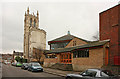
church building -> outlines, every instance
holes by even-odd
[[[28,59],[32,58],[33,54],[33,48],[45,50],[46,48],[46,34],[45,30],[41,29],[39,29],[39,14],[37,10],[37,15],[33,14],[35,13],[31,14],[29,12],[29,8],[28,6],[27,13],[25,12],[24,27],[24,58]]]
[[[84,39],[77,37],[73,35],[68,31],[68,34],[55,39],[50,41],[48,41],[48,43],[50,46],[50,50],[46,50],[44,54],[45,54],[46,58],[44,60],[44,67],[49,67],[65,70],[69,70],[80,71],[90,68],[99,68],[103,67],[103,66],[108,64],[108,53],[107,55],[109,46],[109,40],[97,41],[88,41]]]

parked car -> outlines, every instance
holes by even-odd
[[[17,62],[16,65],[16,67],[21,67],[23,65],[19,62]]]
[[[10,65],[12,63],[8,61],[5,61],[4,64],[6,65]]]
[[[11,65],[13,66],[16,66],[16,63],[14,62],[13,61]]]
[[[24,70],[28,69],[28,63],[23,63],[21,67],[21,69],[25,69]]]
[[[43,73],[43,68],[39,63],[31,62],[33,63],[29,63],[28,66],[28,71],[33,71],[31,72],[38,71],[42,71]]]
[[[97,69],[89,69],[79,74],[68,74],[66,75],[66,79],[120,79],[118,76],[114,76],[111,72],[112,71],[107,70]]]

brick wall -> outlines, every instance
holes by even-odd
[[[64,48],[68,47],[72,47],[73,45],[73,41],[76,41],[76,46],[79,45],[88,44],[86,42],[77,38],[75,38],[71,40],[70,43]]]
[[[104,60],[103,55],[103,49],[105,48],[97,48],[95,49],[90,49],[89,52],[89,57],[87,58],[88,57],[84,58],[73,58],[72,61],[73,70],[76,71],[81,71],[85,70],[89,68],[101,68],[103,65],[103,58]]]
[[[100,30],[99,28],[100,34],[100,40],[103,40],[110,39],[110,44],[109,59],[109,65],[114,65],[114,57],[119,55],[120,54],[119,50],[120,51],[119,47],[120,47],[119,45],[120,41],[120,35],[119,37],[120,31],[120,27],[119,22],[120,24],[120,17],[119,19],[120,15],[119,16],[120,12],[120,5],[118,5],[116,6],[111,8],[105,11],[100,13]]]

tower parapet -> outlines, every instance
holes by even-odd
[[[37,10],[37,15],[33,14],[35,13],[31,14],[29,12],[29,6],[27,9],[27,14],[25,10],[25,25],[28,25],[25,27],[33,27],[38,28],[39,26],[39,14]]]

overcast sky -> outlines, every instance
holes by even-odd
[[[0,4],[0,23],[2,27],[0,29],[0,53],[11,53],[14,51],[12,50],[19,51],[23,51],[23,43],[24,25],[24,15],[26,10],[27,12],[27,8],[29,5],[30,13],[33,13],[34,11],[35,15],[38,9],[39,13],[39,27],[40,29],[44,29],[47,33],[47,41],[46,40],[47,47],[45,48],[49,49],[48,43],[47,42],[56,38],[67,34],[68,29],[69,30],[71,34],[84,39],[89,40],[94,40],[92,36],[96,35],[96,34],[99,30],[99,13],[112,7],[116,5],[117,5],[119,0],[33,0],[35,1],[29,0],[30,1],[26,0],[18,0],[19,1],[13,0],[3,0]]]

